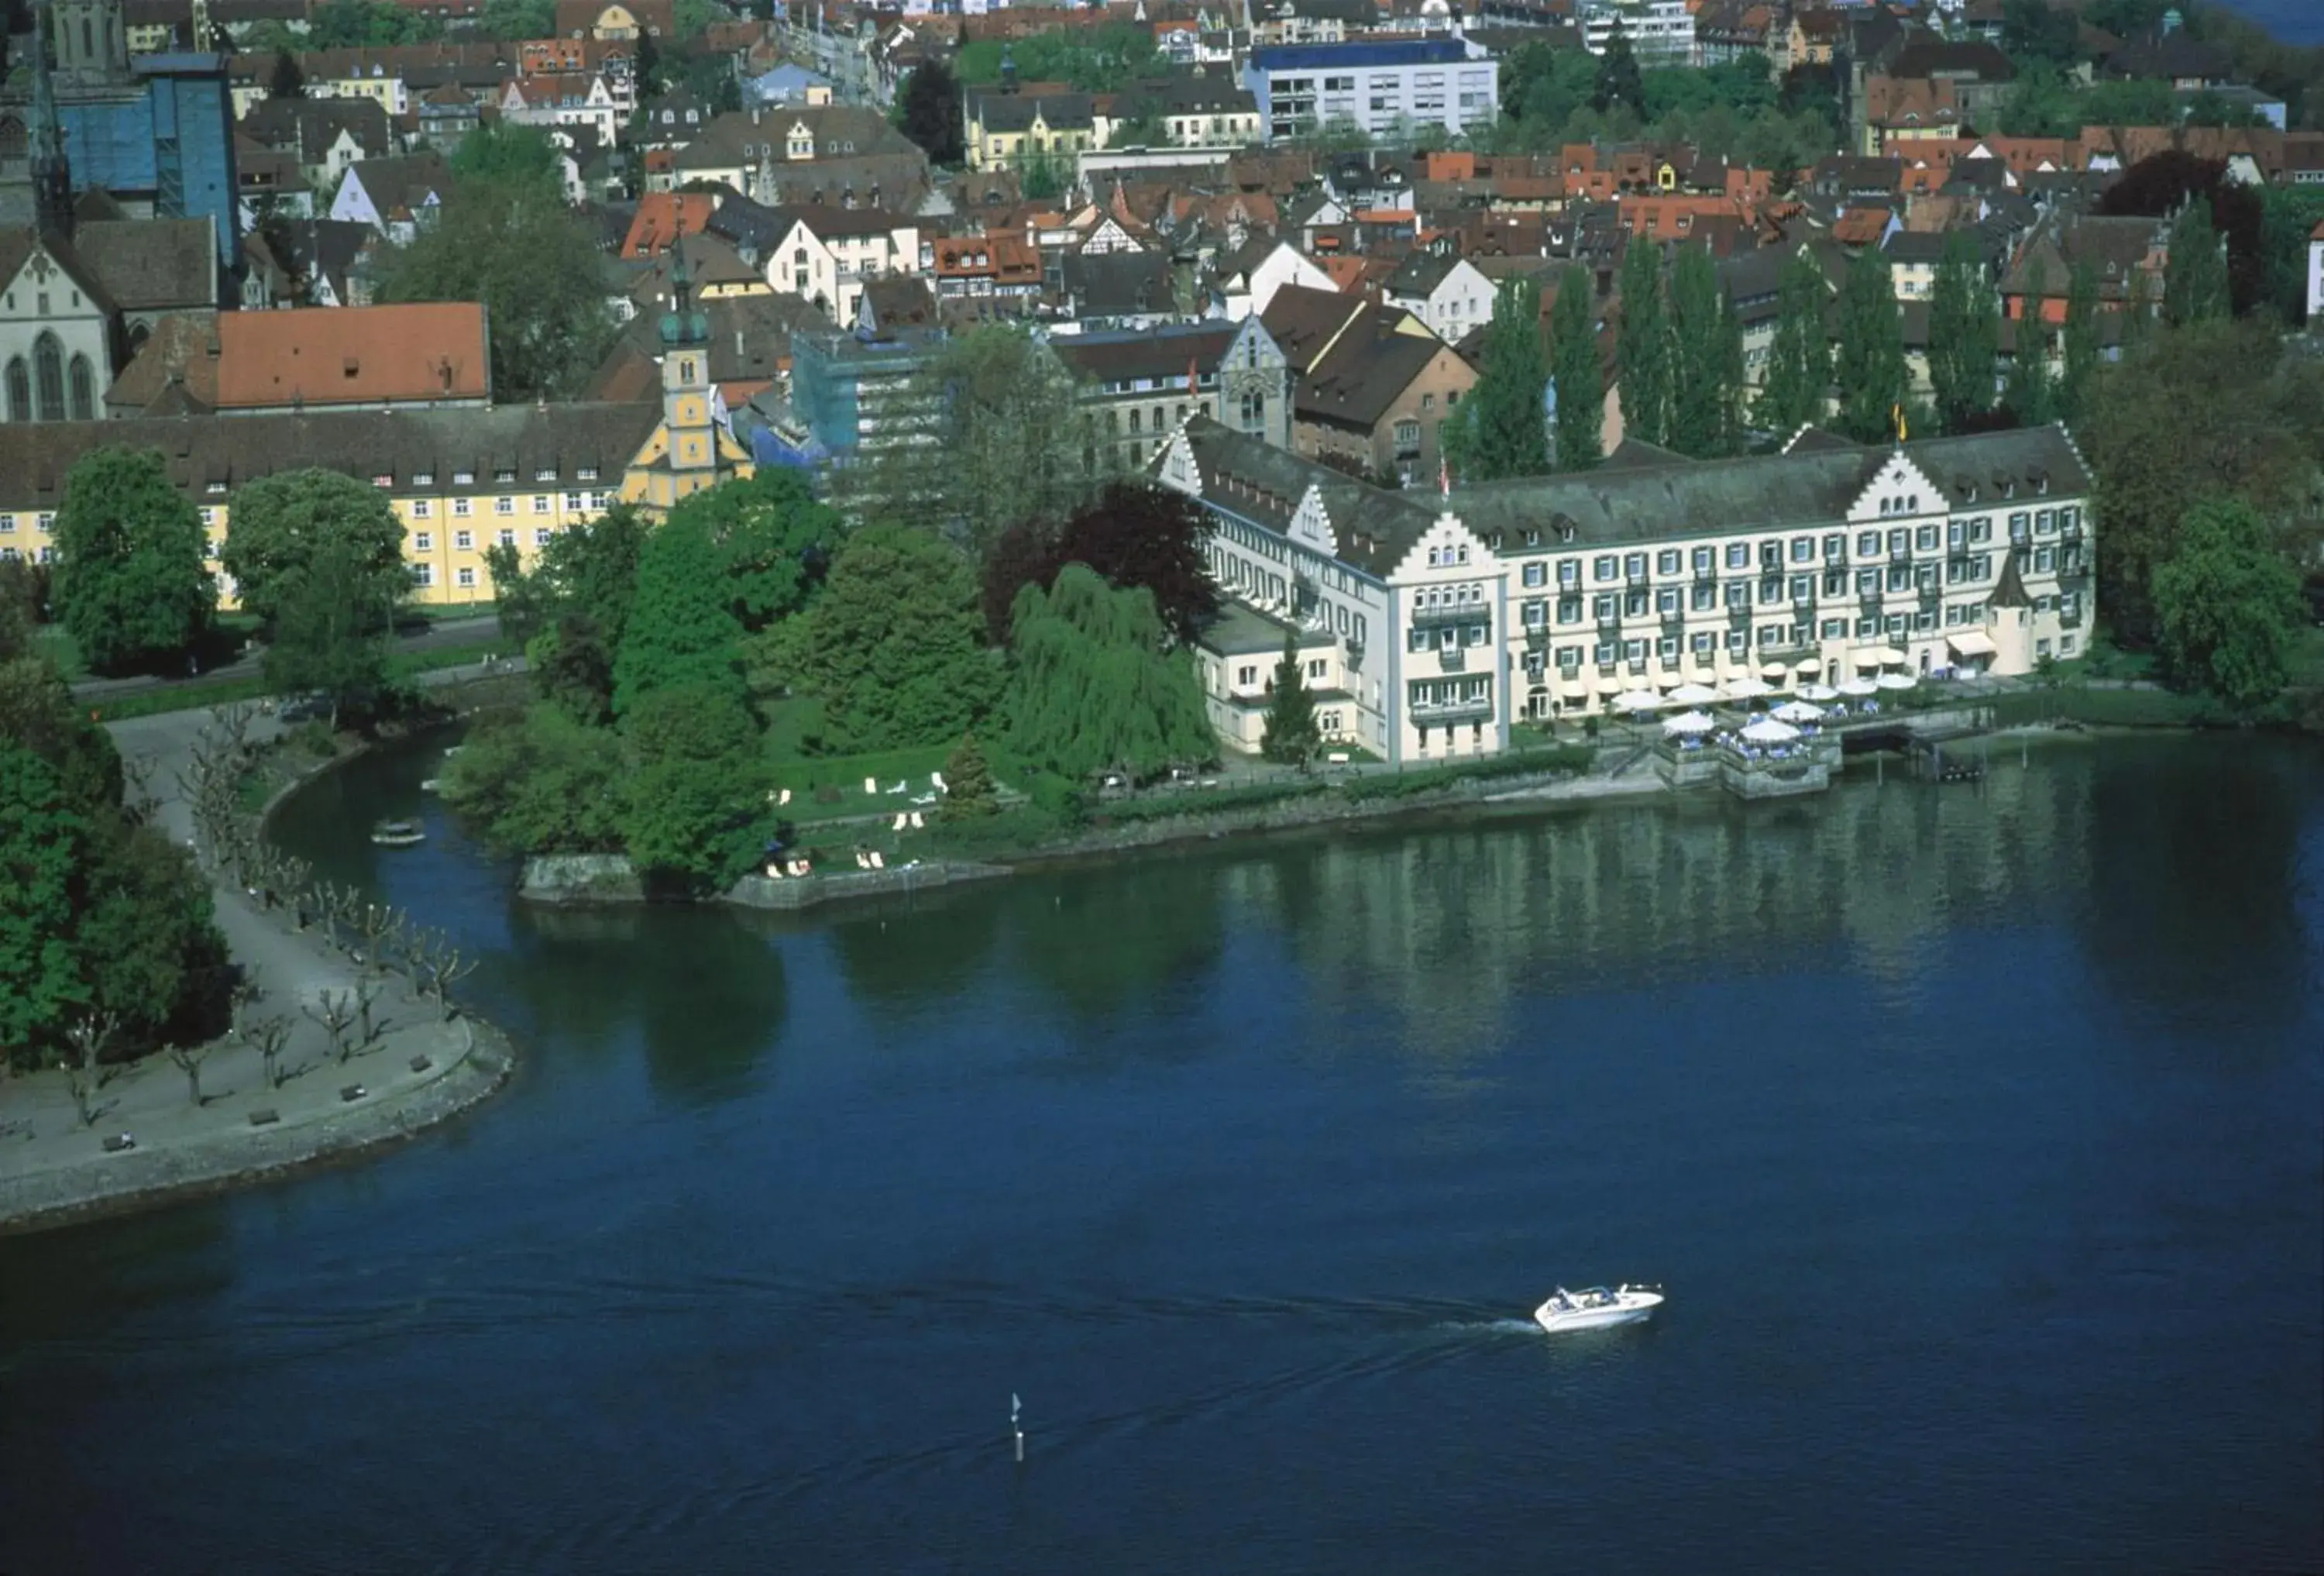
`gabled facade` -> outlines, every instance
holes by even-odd
[[[1899,671],[2026,673],[2045,658],[2071,661],[2088,649],[2092,569],[2091,477],[2060,427],[1865,448],[1819,434],[1778,456],[1692,463],[1651,451],[1587,475],[1434,491],[1385,492],[1194,417],[1173,436],[1149,468],[1156,484],[1192,495],[1214,517],[1211,569],[1231,602],[1301,631],[1302,660],[1324,659],[1341,715],[1326,733],[1402,764],[1498,751],[1514,718],[1600,714],[1621,691],[1761,677],[1784,685]],[[1222,650],[1204,655],[1205,683],[1224,737],[1244,694],[1234,664],[1250,657]]]
[[[864,286],[881,278],[919,273],[921,256],[918,222],[873,210],[825,209],[795,211],[765,258],[766,277],[774,292],[811,301],[836,324],[853,323]]]
[[[0,233],[0,420],[11,426],[94,419],[104,415],[102,400],[117,367],[114,306],[95,274],[65,242],[27,230]]]
[[[1442,338],[1452,344],[1491,321],[1495,299],[1494,284],[1467,258],[1423,253],[1414,253],[1388,281],[1385,295],[1387,303],[1412,313]]]

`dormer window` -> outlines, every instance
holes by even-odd
[[[474,484],[475,477],[473,471],[464,470],[456,470],[452,475],[452,484],[456,486],[466,486]]]

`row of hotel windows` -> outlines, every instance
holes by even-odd
[[[1672,587],[1599,594],[1591,599],[1591,613],[1599,622],[1648,615],[1648,595],[1653,596],[1653,613],[1662,615],[1748,607],[1754,603],[1753,581],[1730,579],[1723,583],[1703,582],[1686,588]],[[1943,563],[1903,564],[1853,571],[1853,593],[1862,598],[1913,591],[1932,592],[1941,585],[1979,584],[1994,577],[1995,558],[1990,553],[1948,559]],[[1851,571],[1831,570],[1818,576],[1769,576],[1757,581],[1757,602],[1763,605],[1814,600],[1819,593],[1829,599],[1850,594]],[[2030,564],[2035,574],[2078,573],[2084,564],[2079,549],[2036,548]],[[1582,621],[1583,597],[1572,595],[1557,599],[1557,622],[1575,623]],[[1545,627],[1549,622],[1547,599],[1525,602],[1524,622],[1531,628]]]
[[[1848,532],[1727,543],[1722,549],[1711,547],[1596,556],[1589,561],[1590,579],[1598,584],[1648,578],[1650,561],[1654,576],[1665,576],[1752,568],[1755,563],[1764,568],[1817,562],[1845,562],[1849,544]],[[1853,546],[1858,558],[1949,549],[1984,545],[1993,540],[1993,517],[1950,521],[1941,541],[1937,524],[1857,531]],[[2008,521],[2009,540],[2019,544],[2077,529],[2081,512],[2070,508],[2014,513]],[[1557,560],[1555,573],[1558,585],[1573,587],[1582,583],[1583,559],[1573,558]],[[1522,581],[1528,588],[1547,585],[1552,567],[1544,560],[1526,563]],[[1538,545],[1538,531],[1526,531],[1527,546]]]
[[[1234,555],[1213,548],[1213,574],[1226,589],[1250,602],[1272,602],[1281,606],[1290,589],[1284,578]],[[1368,643],[1367,616],[1327,597],[1312,594],[1310,610],[1320,616],[1322,623],[1359,648]],[[1326,565],[1323,573],[1326,584],[1346,590],[1345,575]]]
[[[1806,624],[1765,624],[1753,629],[1696,632],[1683,639],[1685,649],[1704,659],[1721,649],[1738,655],[1757,647],[1765,650],[1787,650],[1824,641],[1862,640],[1934,631],[1940,626],[1934,611],[1923,609],[1914,613],[1826,620],[1812,627]],[[1642,638],[1558,647],[1554,653],[1556,667],[1569,674],[1578,671],[1586,659],[1600,666],[1645,661],[1650,644]],[[1982,624],[1987,615],[1987,604],[1967,603],[1947,606],[1942,622],[1946,629]],[[2059,613],[2070,619],[2080,616],[2080,600],[2077,594],[2035,599],[2037,613]],[[1652,642],[1653,654],[1666,662],[1676,660],[1682,650],[1682,637],[1665,635]],[[1539,674],[1546,665],[1545,654],[1535,651],[1525,659],[1528,671]]]
[[[602,492],[564,493],[564,505],[567,512],[601,511],[605,507],[606,494]],[[410,501],[410,513],[414,520],[432,517],[432,501],[424,497]],[[506,516],[517,513],[516,499],[506,495],[493,499],[494,515]],[[451,499],[451,514],[456,517],[467,517],[472,514],[474,500],[465,495]],[[552,513],[550,495],[535,493],[530,499],[530,512],[537,514]]]

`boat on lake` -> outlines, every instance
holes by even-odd
[[[1665,1299],[1659,1291],[1625,1285],[1618,1288],[1594,1287],[1573,1293],[1560,1287],[1535,1311],[1535,1319],[1547,1332],[1557,1333],[1636,1323],[1647,1319]]]
[[[424,842],[426,834],[423,825],[416,820],[391,820],[376,822],[370,832],[370,840],[374,844],[387,847],[410,847]]]

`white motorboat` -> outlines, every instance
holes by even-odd
[[[1601,1286],[1572,1293],[1560,1286],[1536,1312],[1535,1318],[1545,1332],[1557,1333],[1629,1323],[1647,1319],[1665,1299],[1660,1291],[1626,1285],[1611,1290]]]

